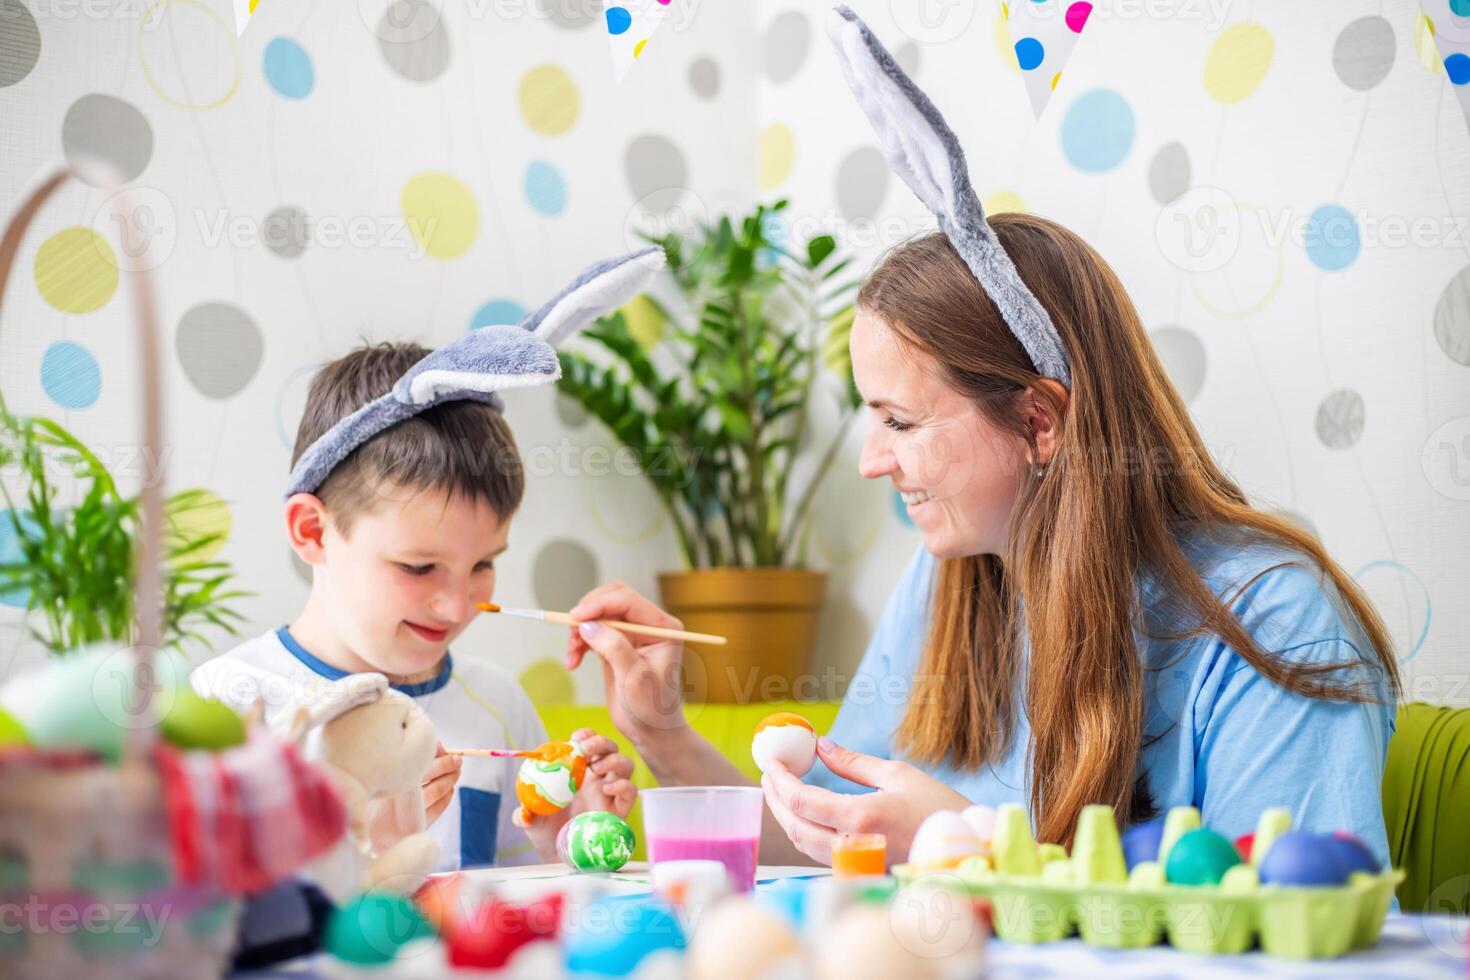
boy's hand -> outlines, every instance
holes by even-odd
[[[568,818],[590,810],[605,810],[626,819],[635,800],[637,791],[631,780],[634,767],[633,761],[620,753],[617,745],[612,739],[597,734],[591,728],[583,728],[572,734],[572,740],[580,744],[589,760],[588,770],[582,786],[568,810]]]
[[[422,783],[425,809],[425,827],[429,826],[445,811],[452,799],[454,789],[461,772],[463,759],[461,756],[447,754],[442,743],[438,743],[436,757]]]
[[[518,810],[515,823],[524,828],[543,861],[552,862],[560,860],[556,850],[556,838],[561,828],[574,816],[592,810],[610,811],[626,819],[636,797],[636,788],[631,781],[634,762],[619,752],[616,743],[609,738],[597,735],[593,730],[584,728],[572,734],[572,740],[580,743],[589,760],[589,766],[582,785],[571,805],[550,815],[538,816],[528,824],[521,821]]]

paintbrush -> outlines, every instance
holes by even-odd
[[[715,645],[725,645],[728,639],[722,636],[611,620],[597,620],[603,625],[627,633]],[[477,603],[477,608],[486,612],[497,613],[574,627],[581,624],[567,613],[563,612],[505,607],[489,602]]]
[[[581,743],[569,741],[564,741],[544,743],[536,748],[520,750],[504,749],[464,748],[444,749],[445,754],[450,755],[496,758],[526,758],[544,761],[553,761],[567,757],[572,754],[568,747],[577,752],[582,752]]]

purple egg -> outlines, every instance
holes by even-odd
[[[1127,830],[1122,837],[1122,845],[1127,866],[1130,871],[1139,863],[1157,860],[1164,828],[1163,820],[1155,820],[1145,823],[1136,825]]]
[[[1377,874],[1381,872],[1381,866],[1374,854],[1359,838],[1349,832],[1340,830],[1335,832],[1328,838],[1347,867],[1350,874],[1358,872]]]
[[[1330,887],[1343,885],[1348,880],[1349,868],[1331,837],[1306,831],[1294,830],[1283,834],[1276,840],[1258,866],[1261,883],[1287,886]]]

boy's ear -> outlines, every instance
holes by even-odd
[[[297,493],[288,498],[284,506],[284,514],[288,539],[292,548],[301,559],[309,565],[321,564],[325,561],[324,534],[328,518],[325,506],[319,498],[309,493]]]

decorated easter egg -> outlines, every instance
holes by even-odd
[[[557,848],[559,856],[570,867],[583,871],[613,872],[625,865],[631,858],[635,844],[634,834],[630,826],[616,814],[603,811],[588,811],[573,818],[562,827],[557,836]]]
[[[186,749],[218,750],[241,744],[245,739],[245,726],[242,718],[226,704],[218,700],[201,697],[188,687],[176,691],[171,704],[160,720],[160,729],[165,740],[176,747]]]
[[[811,723],[800,715],[787,712],[778,712],[765,717],[756,727],[752,743],[752,755],[761,772],[765,772],[772,761],[778,761],[798,777],[804,776],[811,768],[816,758],[817,735]]]
[[[687,919],[694,913],[730,893],[732,887],[728,870],[722,861],[702,859],[661,860],[650,867],[650,874],[653,893],[674,907]]]
[[[953,868],[966,859],[984,853],[983,845],[972,827],[955,811],[941,810],[932,814],[921,823],[914,837],[908,856],[908,863],[913,873],[924,873]]]
[[[1278,837],[1258,864],[1262,883],[1286,886],[1326,887],[1338,886],[1347,882],[1349,867],[1330,837],[1302,830],[1290,830]]]
[[[1229,869],[1242,862],[1232,842],[1212,829],[1200,828],[1183,834],[1169,851],[1165,867],[1165,875],[1168,883],[1180,885],[1216,885]]]
[[[41,748],[79,748],[92,750],[111,762],[119,760],[127,731],[151,723],[151,718],[138,710],[134,680],[137,665],[133,652],[119,645],[108,644],[75,651],[10,681],[0,693],[0,703],[28,733],[31,743]],[[147,683],[154,689],[153,711],[164,715],[186,681],[175,657],[161,653],[153,659]]]
[[[1349,874],[1360,872],[1379,874],[1382,869],[1378,859],[1362,840],[1347,831],[1340,830],[1332,833],[1329,839],[1348,868]]]
[[[453,924],[445,935],[450,965],[462,968],[496,970],[504,966],[518,950],[537,939],[554,939],[560,930],[564,898],[561,893],[556,893],[523,905],[492,899],[481,902],[469,915],[452,920]]]
[[[996,823],[996,811],[992,807],[982,804],[974,804],[964,809],[960,814],[962,819],[970,826],[982,843],[987,844],[994,838]]]
[[[750,977],[765,977],[786,962],[800,958],[801,947],[796,935],[786,920],[774,910],[746,895],[736,895],[720,901],[701,916],[690,943],[686,964],[686,974],[689,980],[745,980]]]
[[[420,913],[435,931],[445,935],[457,921],[465,879],[462,873],[431,876],[414,894],[413,899]]]
[[[14,717],[3,709],[0,709],[0,748],[10,745],[24,745],[29,743],[29,737],[24,728]]]
[[[1164,820],[1158,819],[1132,826],[1122,835],[1122,845],[1127,866],[1130,871],[1138,864],[1157,860],[1164,828]]]
[[[686,943],[685,936],[674,910],[665,902],[642,895],[604,897],[578,907],[578,921],[569,922],[564,940],[565,964],[568,971],[611,976],[625,976],[633,973],[650,954],[666,949],[684,950]]]
[[[516,781],[516,794],[523,810],[532,817],[553,814],[571,804],[584,779],[588,762],[579,744],[570,741],[543,744],[537,751],[539,757],[526,759],[519,768]]]
[[[416,940],[431,937],[432,928],[407,897],[380,892],[368,892],[350,901],[333,912],[327,926],[323,942],[325,949],[339,960],[360,965],[374,965],[390,962],[402,947]]]
[[[1249,862],[1251,859],[1251,853],[1253,846],[1255,836],[1253,832],[1241,835],[1235,839],[1234,844],[1243,862]]]

